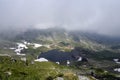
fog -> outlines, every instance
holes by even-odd
[[[0,31],[7,30],[15,30],[19,31],[21,30],[25,30],[29,28],[33,28],[42,29],[50,27],[63,27],[69,30],[81,30],[85,31],[96,32],[102,34],[113,36],[119,36],[120,34],[120,0],[0,0]]]

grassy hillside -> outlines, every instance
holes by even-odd
[[[34,62],[34,64],[31,64],[30,61],[25,62],[20,60],[14,60],[9,57],[2,56],[4,57],[0,57],[0,79],[3,80],[52,80],[58,77],[62,77],[67,79],[65,80],[68,80],[67,78],[67,77],[70,78],[69,80],[76,80],[78,79],[76,75],[73,74],[75,73],[73,73],[71,68],[63,66],[61,66],[51,62]],[[69,74],[70,72],[70,76],[69,76],[68,72]],[[68,75],[66,75],[67,73]]]

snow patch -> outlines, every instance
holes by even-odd
[[[113,61],[118,62],[119,59],[113,59]]]
[[[78,57],[80,58],[76,61],[82,61],[82,57]]]
[[[18,47],[18,49],[22,48],[23,50],[23,48],[28,49],[28,48],[25,44],[21,43],[17,43]]]
[[[56,62],[56,64],[60,64],[60,62]]]
[[[112,60],[116,62],[114,63],[120,64],[119,59],[114,59]]]
[[[33,61],[44,62],[48,62],[48,60],[44,58],[40,58]]]
[[[43,46],[43,45],[35,43],[33,43],[35,49],[40,47]]]
[[[17,53],[21,53],[21,50],[23,49],[15,49],[16,54]]]
[[[70,63],[69,59],[68,61],[67,59],[67,65],[71,64]]]
[[[115,68],[114,71],[119,72],[120,72],[120,68]]]

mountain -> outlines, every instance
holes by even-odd
[[[115,45],[116,45],[120,43],[120,38],[118,37],[113,37],[102,35],[96,33],[86,32],[82,31],[74,30],[69,31],[64,29],[65,28],[49,28],[45,29],[29,29],[25,31],[21,31],[11,30],[0,32],[0,39],[9,40],[24,40],[22,39],[29,41],[34,41],[34,40],[38,41],[42,40],[57,41],[69,41],[69,40],[77,42],[84,41],[88,42],[86,41],[88,41],[99,44],[112,45],[110,44]]]
[[[41,30],[35,29],[31,29],[17,35],[12,38],[15,41],[21,40],[25,40],[31,42],[36,42],[44,44],[58,43],[62,42],[63,43],[71,44],[73,46],[81,46],[85,48],[95,50],[104,49],[111,48],[115,46],[119,46],[120,44],[120,38],[115,37],[111,37],[103,35],[98,34],[96,33],[92,33],[80,31],[69,31],[62,28],[50,28],[46,29],[39,29]]]
[[[120,38],[111,37],[98,34],[94,33],[85,32],[81,31],[69,31],[62,28],[49,28],[47,29],[30,29],[24,32],[14,35],[10,38],[5,38],[7,37],[2,38],[1,36],[0,45],[1,43],[0,47],[2,48],[6,47],[9,48],[11,46],[15,46],[17,42],[21,42],[21,40],[23,40],[27,41],[31,43],[36,43],[41,44],[46,46],[48,47],[42,47],[40,50],[39,48],[35,51],[35,50],[31,48],[27,50],[27,54],[28,53],[34,54],[31,52],[33,52],[37,53],[37,56],[39,52],[38,52],[37,51],[39,51],[45,52],[45,50],[47,51],[57,49],[64,52],[72,52],[70,51],[75,50],[76,47],[80,47],[78,48],[81,49],[88,51],[88,53],[94,53],[92,56],[88,54],[87,56],[89,57],[101,59],[105,58],[110,59],[115,58],[119,55],[119,51],[120,47],[119,48],[120,42]],[[94,54],[96,53],[98,53],[98,54]],[[32,46],[27,46],[30,47]],[[55,52],[58,53],[60,52]],[[114,55],[115,54],[117,55]],[[110,56],[107,56],[108,55]]]
[[[74,79],[70,77],[72,75],[76,75],[75,77],[73,76],[76,80],[80,80],[76,78],[86,77],[91,79],[87,79],[89,80],[93,79],[92,80],[96,79],[103,80],[103,78],[106,80],[112,80],[117,79],[119,80],[119,72],[113,70],[120,67],[119,62],[116,63],[114,60],[119,59],[120,53],[120,46],[119,48],[120,42],[120,38],[112,37],[107,36],[94,33],[79,31],[69,31],[62,28],[50,28],[46,29],[31,29],[15,34],[15,32],[14,31],[12,36],[12,32],[0,33],[1,37],[0,38],[0,64],[1,62],[0,71],[0,78],[6,79],[7,77],[4,75],[12,74],[11,76],[7,76],[10,78],[7,80],[12,79],[18,79],[18,77],[21,77],[21,79],[26,80],[31,78],[35,78],[35,80],[45,80],[47,77],[47,80],[51,80],[54,78],[62,76],[63,79],[66,75],[67,76],[66,80],[72,80]],[[15,54],[15,50],[19,47],[21,47],[17,44],[21,44],[26,46],[27,48],[26,49],[22,47],[19,49],[22,49],[20,53],[18,54],[24,54],[24,56]],[[43,63],[41,62],[39,63],[33,62],[37,59],[42,59],[40,58],[46,58],[48,62]],[[22,59],[27,60],[27,63],[21,61],[24,60]],[[43,74],[39,72],[43,72],[44,71],[46,72]],[[9,59],[5,57],[9,55]],[[65,70],[69,71],[67,73],[63,73],[67,71]],[[48,68],[45,71],[44,68]],[[61,65],[56,65],[59,63]],[[53,69],[55,70],[51,70],[51,68]],[[37,47],[34,46],[37,45]],[[13,62],[10,61],[13,60]],[[27,64],[29,63],[30,65]],[[55,71],[58,70],[57,72]]]

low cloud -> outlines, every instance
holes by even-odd
[[[96,32],[102,34],[113,36],[119,36],[120,34],[120,11],[120,0],[58,0],[47,0],[49,1],[41,0],[0,0],[0,26],[1,30],[4,29],[8,29],[12,27],[14,29],[18,29],[37,28],[42,29],[40,28],[55,27],[65,27],[66,29],[73,30],[80,30]]]

